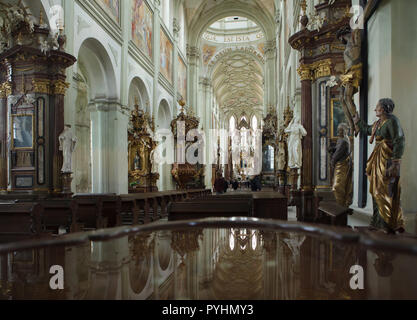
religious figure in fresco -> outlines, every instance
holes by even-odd
[[[338,31],[337,36],[346,46],[344,54],[345,66],[346,69],[344,74],[340,76],[341,84],[343,89],[342,102],[343,108],[352,131],[356,137],[359,132],[359,128],[355,127],[353,119],[357,114],[357,109],[353,100],[353,96],[357,93],[362,80],[361,42],[360,29],[351,30],[349,26]]]
[[[59,150],[63,152],[63,162],[62,173],[72,173],[72,155],[75,149],[77,141],[76,137],[73,134],[70,125],[65,125],[64,131],[63,131],[59,137]]]
[[[371,226],[375,228],[382,229],[389,233],[404,232],[404,219],[402,210],[400,204],[401,189],[400,182],[400,168],[405,146],[405,136],[399,120],[393,113],[395,105],[392,99],[382,99],[378,102],[375,112],[379,120],[370,126],[362,122],[357,115],[355,118],[355,124],[359,127],[361,132],[371,136],[370,144],[376,141],[375,148],[368,161],[366,171],[370,184],[370,190],[373,200],[374,213]]]
[[[132,40],[141,50],[147,54],[149,58],[152,58],[152,49],[153,51],[152,42],[152,36],[153,32],[152,19],[153,21],[152,13],[147,6],[143,0],[133,0],[132,17]]]
[[[352,165],[350,139],[348,133],[349,130],[347,124],[341,123],[338,128],[338,138],[336,146],[330,149],[331,157],[331,164],[334,169],[334,176],[333,191],[337,203],[342,206],[348,207],[352,204],[353,192],[352,174],[353,170]]]
[[[290,169],[298,169],[302,167],[302,140],[307,134],[307,132],[300,122],[300,118],[296,115],[285,131],[288,135],[288,165]]]

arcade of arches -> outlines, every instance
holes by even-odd
[[[231,183],[227,193],[248,194],[262,188],[258,194],[274,193],[288,200],[290,220],[314,222],[317,199],[336,205],[334,211],[351,208],[348,224],[358,226],[377,225],[375,219],[387,230],[404,228],[408,233],[416,233],[417,153],[413,152],[413,137],[417,135],[417,89],[416,1],[391,0],[35,0],[1,0],[3,23],[7,26],[7,14],[16,20],[1,31],[0,142],[0,196],[7,200],[27,194],[39,196],[60,193],[73,196],[112,195],[116,197],[134,195],[160,194],[188,190],[206,190],[210,193],[221,193],[217,183],[221,175]],[[395,103],[395,139],[394,153],[383,166],[401,163],[401,209],[392,209],[400,196],[395,192],[387,209],[374,210],[380,203],[374,190],[382,180],[367,178],[376,173],[367,171],[367,161],[379,146],[383,128],[376,131],[376,143],[370,143],[365,126],[378,120],[375,108],[381,98],[391,98]],[[360,8],[364,9],[363,27],[352,28]],[[185,135],[193,130],[195,135],[181,144],[181,121],[185,122]],[[402,211],[406,224],[388,222],[391,216]],[[362,122],[351,127],[352,105]],[[248,238],[254,239],[253,251],[260,240],[248,228]],[[354,62],[349,49],[360,49]],[[179,163],[183,156],[177,150],[184,150],[188,163]],[[196,156],[201,162],[190,164],[189,157]],[[164,256],[166,267],[172,269],[172,261]],[[145,205],[155,209],[158,204],[155,200]],[[345,151],[344,162],[334,157]],[[400,187],[394,177],[389,187]],[[339,32],[347,27],[351,30],[344,35]],[[237,182],[237,190],[233,190],[232,182]],[[70,170],[63,170],[69,160]],[[347,163],[346,172],[339,168]],[[234,255],[232,247],[228,259]]]

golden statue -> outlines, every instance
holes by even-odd
[[[403,155],[405,146],[405,137],[398,118],[393,113],[395,106],[394,102],[390,99],[381,99],[378,104],[375,110],[376,116],[380,119],[371,126],[362,122],[359,117],[355,117],[355,123],[360,128],[361,132],[371,136],[371,143],[376,142],[375,148],[368,161],[367,166],[366,173],[370,182],[370,190],[373,200],[374,213],[371,226],[379,229],[383,229],[389,233],[400,232],[404,232],[404,218],[400,203],[401,190],[400,181],[400,173],[401,159]]]
[[[342,206],[348,207],[352,204],[353,194],[352,172],[353,172],[352,164],[350,140],[348,133],[349,130],[346,124],[342,123],[338,128],[338,138],[337,145],[333,148],[330,149],[331,157],[331,164],[334,169],[334,174],[333,191],[337,203]]]

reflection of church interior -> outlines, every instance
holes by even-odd
[[[0,0],[0,299],[159,299],[224,300],[377,299],[417,299],[417,235],[416,200],[417,155],[411,146],[416,130],[417,42],[415,38],[417,1],[388,0],[38,0]]]

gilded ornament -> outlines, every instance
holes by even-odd
[[[70,86],[69,83],[66,82],[61,80],[56,80],[51,83],[53,90],[53,94],[56,95],[65,95],[66,93],[66,91],[69,87]]]
[[[301,81],[308,80],[313,80],[312,70],[311,70],[309,65],[302,64],[297,70],[298,74],[300,75]]]
[[[32,91],[35,93],[44,94],[50,94],[50,89],[51,81],[47,79],[33,79],[32,82],[33,87]]]
[[[331,69],[332,63],[331,59],[325,59],[327,60],[323,60],[313,63],[311,66],[312,71],[313,69],[313,80],[320,79],[318,78],[326,77],[331,75]]]
[[[5,82],[0,85],[0,98],[6,98],[12,94],[12,83],[10,82]]]

